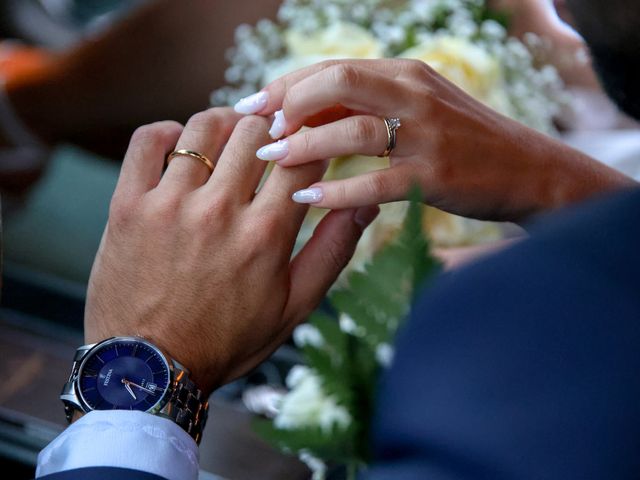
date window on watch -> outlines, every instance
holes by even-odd
[[[146,388],[152,392],[155,392],[157,388],[157,384],[150,382],[148,384],[147,382]]]

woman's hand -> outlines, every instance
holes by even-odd
[[[276,168],[256,194],[266,164],[255,159],[255,149],[266,140],[267,120],[257,117],[241,118],[226,109],[214,109],[194,115],[185,127],[169,121],[140,128],[132,138],[111,205],[110,216],[90,278],[85,318],[85,341],[92,343],[112,336],[139,335],[149,339],[191,370],[193,379],[205,393],[249,371],[276,349],[319,303],[352,254],[363,230],[376,216],[378,207],[332,212],[319,225],[313,237],[292,261],[291,252],[307,208],[289,201],[292,192],[321,177],[325,167],[321,162],[294,169]],[[167,153],[175,149],[190,149],[208,157],[216,166],[213,173],[195,157],[177,156],[162,174]]]
[[[240,102],[235,108],[239,111],[270,115],[275,113],[275,121],[270,132],[275,139],[285,134],[286,139],[259,149],[258,158],[274,160],[282,167],[290,167],[329,158],[351,154],[378,155],[386,149],[387,132],[383,117],[398,117],[403,124],[397,131],[397,146],[391,155],[389,168],[342,180],[313,183],[293,196],[294,200],[326,208],[347,208],[403,200],[414,183],[420,186],[426,203],[456,214],[482,219],[520,221],[532,214],[561,206],[598,192],[629,184],[631,180],[551,138],[528,128],[499,114],[472,98],[422,62],[411,59],[329,61],[300,70],[273,82],[261,92]],[[299,130],[304,125],[313,125],[311,129]]]

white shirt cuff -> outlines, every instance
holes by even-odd
[[[39,453],[36,478],[63,471],[81,468],[102,466],[126,468],[154,474],[170,480],[198,480],[198,447],[194,440],[180,427],[171,420],[139,411],[109,410],[111,411],[92,411],[71,425]]]

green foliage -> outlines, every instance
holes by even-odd
[[[429,254],[429,243],[423,233],[420,194],[417,190],[413,195],[402,230],[394,241],[381,249],[365,267],[364,272],[352,272],[348,277],[347,286],[332,293],[328,299],[338,315],[334,316],[319,312],[314,313],[308,321],[320,332],[324,341],[320,346],[306,345],[302,348],[307,365],[320,377],[324,391],[347,409],[352,419],[348,428],[335,427],[329,432],[321,430],[319,426],[297,428],[289,430],[277,429],[271,421],[261,421],[256,424],[257,432],[275,446],[289,452],[305,450],[326,461],[336,464],[347,464],[351,467],[363,465],[369,461],[369,427],[374,407],[375,388],[382,368],[376,354],[380,345],[392,345],[399,327],[408,314],[413,298],[422,286],[439,272],[441,264]],[[351,328],[341,328],[339,318],[350,323]]]

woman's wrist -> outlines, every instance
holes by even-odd
[[[638,185],[633,179],[607,166],[587,155],[555,139],[536,133],[539,137],[530,143],[536,147],[531,152],[530,168],[532,168],[533,190],[529,191],[529,185],[522,185],[520,191],[531,193],[533,201],[530,209],[525,209],[520,221],[524,221],[531,216],[556,210],[588,199],[595,196],[627,188],[631,188]]]

